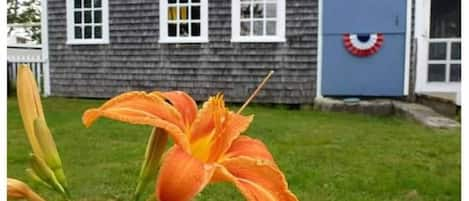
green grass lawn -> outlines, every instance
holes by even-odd
[[[437,130],[425,128],[415,123],[395,117],[375,117],[353,114],[290,110],[279,107],[250,106],[244,113],[255,114],[255,119],[247,133],[251,136],[262,139],[269,148],[286,176],[291,190],[303,201],[369,201],[426,200],[451,201],[460,200],[460,130]],[[43,102],[49,126],[53,133],[60,152],[71,188],[73,200],[130,200],[151,128],[143,126],[137,126],[106,120],[100,120],[92,127],[86,130],[81,123],[81,115],[86,108],[99,106],[103,100],[90,100],[55,98],[47,98]],[[26,176],[24,171],[28,166],[28,154],[30,150],[19,114],[16,99],[8,98],[8,176],[25,180],[38,192],[49,200],[61,200],[43,186],[34,185]],[[197,197],[197,201],[215,201],[244,200],[240,193],[230,184],[211,184]]]

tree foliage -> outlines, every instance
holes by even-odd
[[[23,24],[40,23],[40,0],[7,0],[8,7],[7,10],[7,24]],[[33,26],[31,27],[25,27],[26,30],[33,40],[40,43],[41,37],[40,26]],[[13,30],[10,28],[9,33]]]

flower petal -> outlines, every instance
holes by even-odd
[[[99,110],[126,110],[132,112],[147,113],[154,116],[177,125],[181,128],[183,127],[183,124],[181,115],[174,107],[169,104],[161,97],[143,92],[134,91],[121,94],[109,100],[100,107]],[[89,121],[90,125],[93,121]]]
[[[12,200],[17,199],[26,199],[30,201],[44,201],[44,199],[35,192],[26,184],[21,181],[16,179],[8,178],[7,181],[7,198]]]
[[[253,118],[252,116],[243,116],[229,111],[225,106],[222,94],[218,94],[217,96],[209,98],[208,102],[205,102],[202,108],[199,112],[195,121],[194,122],[190,138],[192,149],[196,157],[203,161],[214,162],[218,160],[229,148],[233,140],[235,139],[248,128]]]
[[[164,159],[160,169],[156,187],[157,196],[160,201],[189,201],[206,186],[213,174],[214,170],[213,165],[205,164],[189,155],[183,150],[179,146],[175,145],[169,150]]]
[[[221,116],[228,111],[227,110],[224,105],[223,97],[219,95],[216,96],[208,98],[210,99],[204,103],[202,107],[197,114],[196,118],[193,124],[190,139],[191,143],[196,141],[211,134],[216,125],[216,120],[220,121],[222,119],[217,117],[214,115]]]
[[[209,157],[208,161],[216,161],[220,159],[228,150],[231,146],[234,140],[239,137],[242,132],[246,131],[253,119],[253,116],[244,116],[230,112],[225,122],[223,130],[214,137],[212,145],[211,145]]]
[[[153,92],[155,93],[162,96],[170,101],[173,106],[178,110],[183,117],[186,126],[190,126],[196,117],[197,113],[197,105],[195,101],[186,93],[181,91],[171,91],[169,92]]]
[[[41,119],[45,121],[42,105],[40,97],[34,76],[30,69],[27,65],[21,64],[18,70],[17,83],[17,94],[18,104],[21,115],[28,139],[31,145],[33,151],[37,156],[44,157],[35,133],[34,126],[34,121],[37,119]]]
[[[265,160],[260,160],[242,156],[240,157],[224,160],[221,164],[222,168],[218,167],[214,176],[214,180],[224,180],[233,182],[245,197],[249,201],[297,201],[296,196],[288,189],[288,185],[283,174],[276,166],[273,162]]]
[[[181,116],[177,110],[169,104],[165,102],[163,98],[153,95],[147,94],[144,92],[128,92],[115,97],[103,104],[100,108],[87,110],[83,115],[82,120],[85,126],[89,127],[100,117],[106,117],[115,120],[133,124],[148,125],[164,129],[168,132],[169,135],[173,137],[173,140],[187,151],[189,151],[189,145],[187,137],[183,131],[184,125],[182,121]]]
[[[250,157],[256,159],[262,159],[272,161],[274,161],[272,156],[270,152],[268,150],[266,146],[262,141],[248,137],[249,136],[239,136],[232,144],[228,151],[227,152],[224,156],[224,158],[232,158],[241,156],[245,156]]]

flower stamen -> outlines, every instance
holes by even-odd
[[[242,106],[237,112],[237,114],[240,114],[247,106],[259,92],[262,87],[263,87],[273,74],[274,72],[272,69],[267,76],[264,79],[258,86],[254,92],[251,95],[245,102]]]

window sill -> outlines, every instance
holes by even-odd
[[[81,40],[67,40],[66,43],[68,45],[94,45],[109,44],[109,40],[105,39],[85,39]]]
[[[233,37],[231,40],[232,43],[282,43],[286,42],[286,39],[283,37],[271,36],[273,37]]]
[[[157,42],[165,44],[170,44],[175,43],[173,44],[182,43],[207,43],[210,41],[206,38],[163,38],[165,39],[161,39]]]
[[[460,81],[426,81],[428,85],[429,84],[436,84],[434,85],[443,84],[459,84],[462,82]]]

